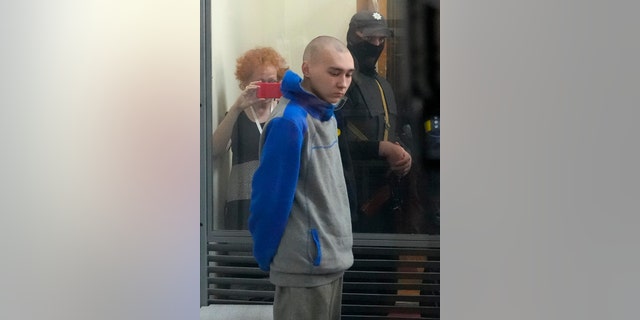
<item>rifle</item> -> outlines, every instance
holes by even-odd
[[[415,175],[415,171],[413,165],[410,171],[405,177],[400,177],[388,171],[387,177],[388,183],[380,187],[376,191],[361,207],[362,212],[366,215],[370,216],[383,213],[383,208],[389,208],[390,214],[394,215],[394,228],[397,233],[421,234],[426,232],[426,224],[425,211],[420,202],[417,193]]]

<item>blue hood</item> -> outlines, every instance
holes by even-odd
[[[283,78],[281,85],[281,90],[285,98],[297,102],[304,108],[314,117],[323,121],[327,121],[333,116],[335,107],[334,105],[319,98],[315,95],[307,91],[301,86],[302,78],[292,71],[291,70],[287,70]]]

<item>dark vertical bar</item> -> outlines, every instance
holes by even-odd
[[[212,102],[211,81],[212,77],[211,60],[211,4],[210,0],[200,0],[200,86],[200,158],[200,305],[204,306],[208,304],[207,280],[208,276],[207,265],[207,254],[208,256],[207,244],[209,225],[209,218],[212,211],[212,161],[210,143],[212,128]]]

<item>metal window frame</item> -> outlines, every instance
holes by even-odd
[[[213,172],[213,166],[212,151],[210,145],[212,126],[212,92],[211,81],[212,77],[211,56],[211,0],[200,0],[200,212],[200,294],[200,305],[203,306],[207,305],[207,257],[208,253],[207,248],[209,224],[210,222],[208,218],[212,210],[213,198],[213,186],[212,182]]]

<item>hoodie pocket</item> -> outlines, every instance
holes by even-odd
[[[314,259],[313,260],[313,266],[319,266],[322,258],[322,251],[321,244],[318,233],[316,229],[311,229],[310,231],[313,242],[315,245],[316,251],[316,255]]]

